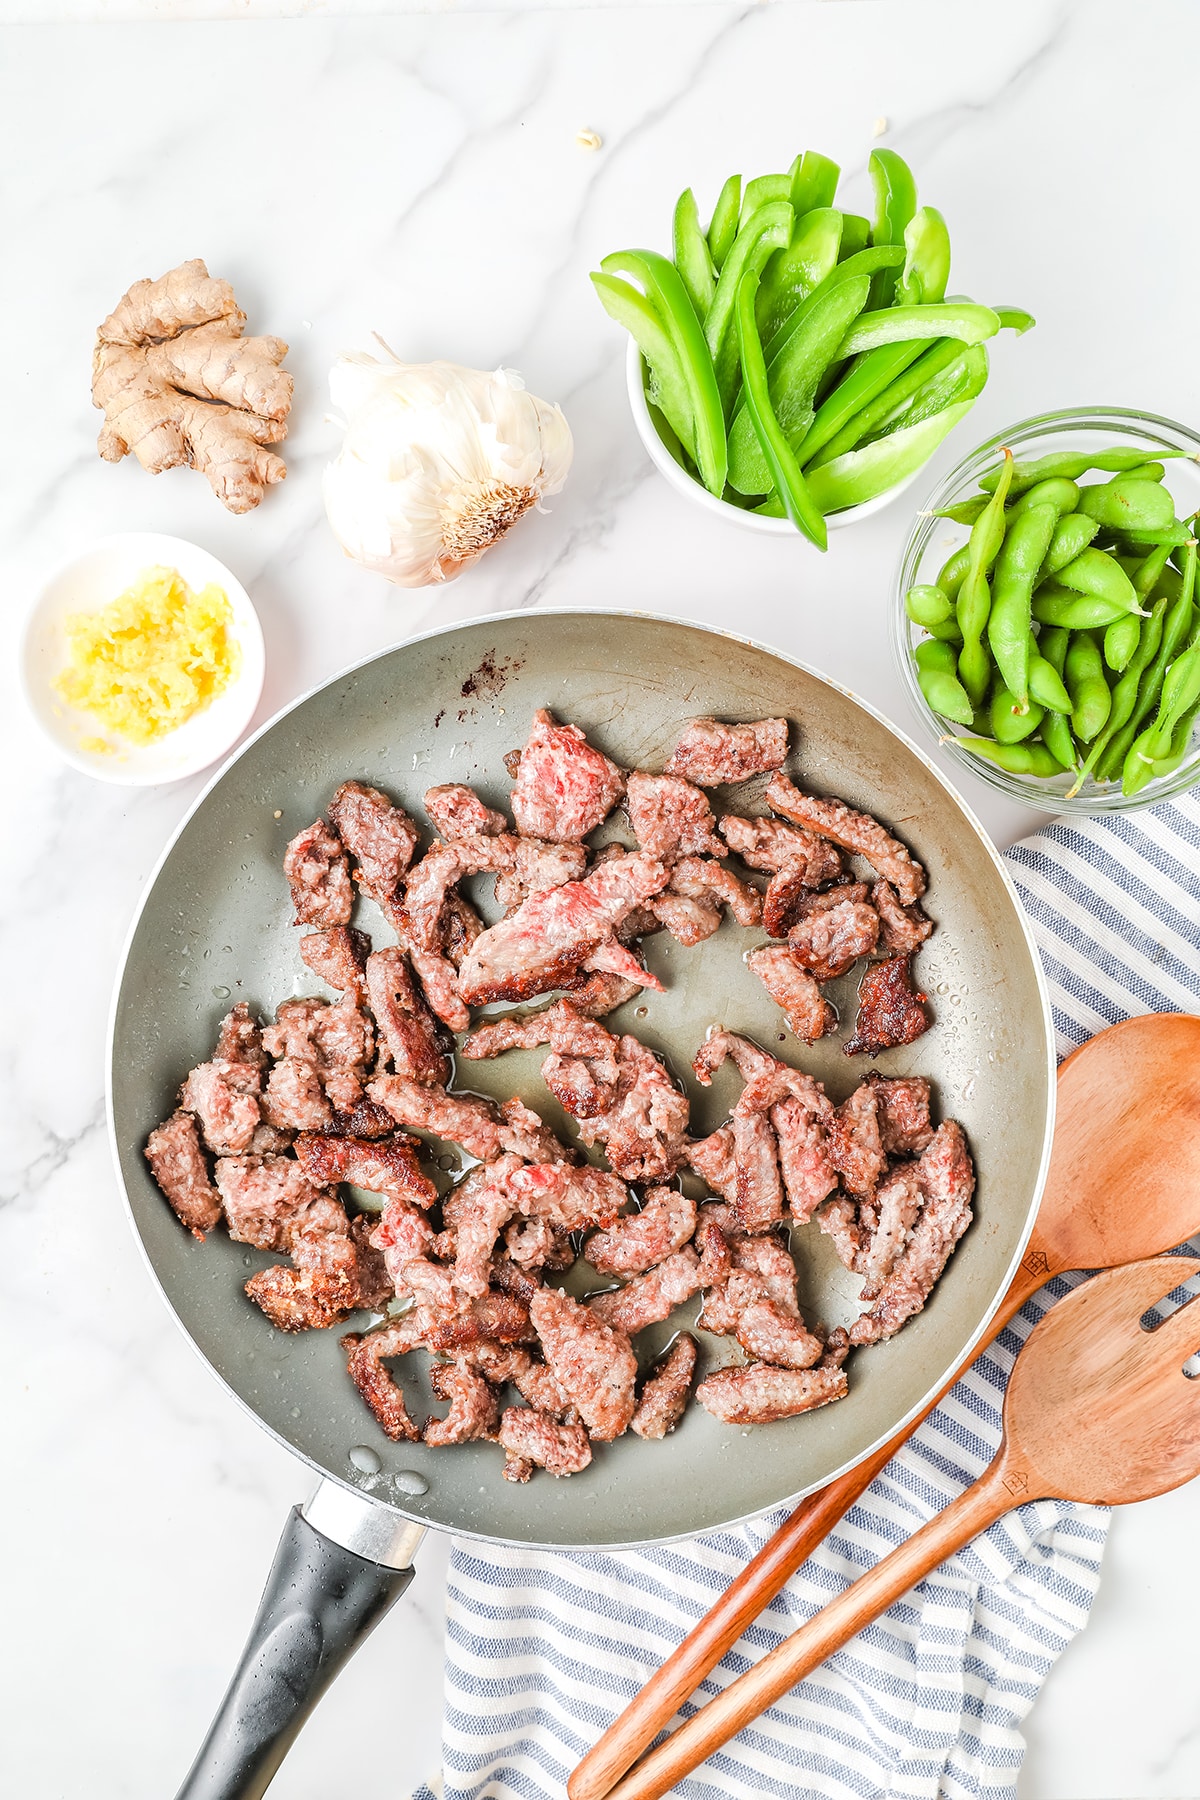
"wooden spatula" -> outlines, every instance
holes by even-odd
[[[1131,1019],[1102,1032],[1068,1057],[1059,1068],[1057,1114],[1052,1159],[1036,1227],[1016,1276],[974,1355],[978,1355],[1047,1279],[1070,1270],[1107,1268],[1159,1254],[1200,1231],[1200,1017],[1157,1013]],[[568,1782],[569,1800],[602,1800],[807,1557],[816,1548],[963,1372],[961,1367],[905,1430],[828,1487],[804,1500],[583,1759]]]
[[[691,1718],[612,1789],[611,1800],[656,1800],[952,1554],[1015,1506],[1040,1497],[1117,1505],[1162,1494],[1200,1473],[1200,1383],[1183,1374],[1183,1365],[1200,1346],[1200,1306],[1184,1305],[1152,1331],[1140,1324],[1144,1312],[1200,1271],[1200,1258],[1164,1257],[1099,1274],[1059,1302],[1034,1329],[1015,1366],[1006,1395],[1002,1444],[984,1475],[944,1510]]]

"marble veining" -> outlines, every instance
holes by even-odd
[[[673,197],[690,182],[705,209],[729,170],[779,167],[808,144],[840,159],[858,210],[870,210],[865,165],[877,120],[951,223],[957,290],[1031,308],[1038,330],[995,346],[991,384],[934,469],[1007,422],[1057,406],[1100,401],[1195,417],[1198,248],[1190,174],[1200,17],[1186,1],[1016,0],[1001,11],[937,0],[520,9],[157,0],[3,0],[0,9],[5,430],[0,444],[1,738],[11,774],[4,813],[9,870],[0,895],[8,995],[0,1044],[0,1331],[8,1476],[0,1505],[7,1555],[0,1782],[8,1793],[132,1800],[174,1791],[237,1653],[286,1508],[304,1495],[307,1476],[212,1381],[167,1317],[124,1221],[102,1123],[104,1034],[111,981],[136,896],[201,780],[146,793],[103,787],[59,766],[25,718],[13,678],[22,612],[51,567],[108,530],[168,530],[203,543],[239,573],[261,611],[270,659],[259,721],[345,664],[428,627],[518,607],[636,606],[731,627],[777,645],[845,682],[908,727],[884,622],[906,520],[931,481],[818,556],[800,542],[762,541],[702,517],[668,489],[643,458],[624,402],[623,339],[597,306],[585,274],[608,249],[667,242]],[[342,559],[322,519],[318,477],[337,435],[326,419],[326,373],[336,350],[367,345],[374,330],[406,356],[519,367],[535,392],[562,402],[576,436],[576,463],[564,492],[458,583],[416,596],[395,592]],[[87,385],[93,329],[130,282],[195,254],[232,281],[256,329],[286,336],[297,384],[286,483],[247,519],[226,516],[198,477],[100,463]],[[1183,1572],[1192,1567],[1200,1501],[1187,1489],[1116,1519],[1093,1623],[1057,1667],[1030,1718],[1022,1800],[1154,1800],[1200,1792],[1200,1720]],[[378,1796],[403,1796],[437,1764],[444,1542],[428,1540],[411,1594],[325,1701],[271,1792],[284,1800],[346,1792],[346,1766]],[[967,797],[1001,844],[1039,822],[972,782]],[[582,126],[604,139],[598,152],[576,145]]]

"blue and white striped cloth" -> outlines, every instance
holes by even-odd
[[[1013,1800],[1024,1745],[1020,1726],[1053,1663],[1085,1623],[1096,1592],[1108,1520],[1105,1510],[1046,1501],[1024,1505],[938,1571],[675,1790],[685,1800],[827,1797],[831,1800]],[[445,1800],[561,1800],[574,1764],[786,1516],[783,1507],[749,1525],[664,1548],[620,1554],[563,1554],[458,1543],[449,1569],[443,1788]],[[1132,816],[1054,824],[1010,850],[1007,862],[1034,927],[1050,984],[1060,1055],[1121,1018],[1146,1011],[1200,1011],[1200,801],[1190,796]],[[1043,1311],[1081,1277],[1053,1281],[999,1337],[703,1685],[696,1701],[702,1704],[938,1510],[984,1469],[1000,1439],[1003,1391],[1016,1353]]]

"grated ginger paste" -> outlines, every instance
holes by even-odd
[[[213,583],[194,593],[175,569],[159,566],[145,569],[125,592],[100,611],[71,615],[65,622],[70,660],[54,686],[71,705],[89,713],[130,744],[143,745],[157,741],[203,710],[230,684],[240,665],[240,649],[231,631],[232,611],[225,592]]]

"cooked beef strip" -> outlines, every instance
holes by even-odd
[[[249,1147],[248,1154],[256,1156],[281,1154],[292,1146],[296,1133],[294,1129],[286,1127],[277,1127],[264,1122],[256,1128]]]
[[[518,1196],[509,1188],[509,1177],[521,1164],[516,1156],[506,1155],[472,1170],[455,1191],[444,1215],[455,1231],[456,1249],[452,1278],[456,1291],[469,1298],[483,1295],[490,1285],[492,1257],[499,1233],[518,1211]]]
[[[448,1094],[443,1090],[396,1075],[383,1075],[371,1080],[368,1089],[370,1099],[386,1109],[397,1123],[418,1130],[423,1130],[461,1145],[469,1154],[487,1162],[499,1155],[501,1148],[501,1128],[494,1108],[489,1101],[473,1096]]]
[[[531,1407],[548,1414],[560,1424],[579,1424],[579,1414],[544,1363],[535,1360],[525,1348],[514,1345],[501,1345],[485,1341],[464,1353],[464,1358],[479,1369],[494,1386],[512,1384]]]
[[[512,912],[533,894],[544,892],[582,878],[587,869],[589,853],[582,843],[553,843],[534,838],[523,837],[516,840],[514,867],[497,875],[494,892],[497,903]]]
[[[843,860],[836,847],[827,840],[801,827],[787,824],[770,817],[746,817],[727,813],[720,821],[718,828],[729,849],[751,868],[774,875],[787,869],[796,871],[804,887],[815,889],[840,877],[843,867]]]
[[[222,1217],[221,1201],[210,1179],[207,1161],[200,1143],[194,1116],[179,1109],[149,1135],[144,1153],[157,1183],[181,1221],[200,1242]]]
[[[439,1046],[437,1022],[415,989],[408,958],[398,946],[374,952],[366,963],[366,984],[378,1029],[397,1075],[425,1084],[444,1086],[450,1075],[450,1063]]]
[[[466,875],[513,868],[517,840],[508,833],[500,836],[476,835],[446,843],[435,841],[409,873],[400,915],[407,943],[428,951],[438,951],[443,947],[440,922],[448,891]]]
[[[716,835],[714,818],[707,796],[693,783],[673,775],[654,775],[636,771],[629,775],[626,793],[626,805],[633,834],[642,850],[665,862],[692,855],[725,856],[727,847]]]
[[[880,1129],[878,1093],[873,1086],[863,1082],[838,1108],[829,1130],[829,1148],[834,1167],[840,1172],[847,1192],[858,1195],[869,1195],[873,1192],[887,1164]]]
[[[783,1199],[775,1135],[768,1119],[758,1112],[740,1113],[735,1109],[732,1121],[732,1152],[736,1171],[735,1208],[739,1222],[746,1231],[757,1233],[767,1229],[783,1217]]]
[[[383,1365],[384,1358],[406,1355],[421,1342],[420,1324],[414,1313],[366,1334],[349,1334],[340,1341],[347,1352],[347,1368],[352,1381],[386,1435],[394,1441],[419,1441],[420,1433],[409,1415],[402,1390]]]
[[[508,1454],[504,1469],[505,1480],[528,1481],[532,1465],[540,1466],[555,1476],[569,1476],[583,1471],[591,1461],[592,1453],[587,1434],[580,1425],[558,1423],[548,1414],[534,1408],[507,1408],[502,1415],[498,1434],[500,1442]]]
[[[703,787],[738,783],[754,775],[778,769],[787,756],[788,724],[786,719],[776,718],[750,723],[730,724],[708,717],[691,720],[685,727],[666,766],[667,774],[683,777]]]
[[[776,774],[766,789],[767,803],[786,819],[832,840],[843,849],[862,856],[883,879],[890,881],[902,903],[909,904],[918,899],[926,887],[925,871],[903,844],[870,815],[856,811],[838,798],[820,797],[804,793],[782,774]]]
[[[715,1073],[727,1059],[732,1061],[745,1082],[749,1082],[761,1076],[772,1076],[782,1066],[776,1058],[749,1040],[722,1027],[713,1027],[693,1060],[693,1071],[702,1085],[709,1086]]]
[[[355,881],[387,912],[399,899],[401,886],[421,835],[413,821],[381,791],[354,780],[340,785],[327,811],[344,845],[357,862]]]
[[[348,924],[353,906],[353,896],[347,860],[341,842],[321,818],[290,841],[285,852],[284,871],[290,887],[295,913],[294,923],[314,925],[323,928]]]
[[[894,1335],[906,1321],[921,1310],[972,1217],[971,1200],[975,1186],[973,1164],[960,1126],[954,1121],[944,1121],[916,1165],[917,1178],[925,1203],[901,1254],[870,1308],[850,1329],[849,1338],[854,1346],[869,1343]]]
[[[741,1231],[733,1214],[719,1226],[715,1207],[706,1207],[707,1223],[718,1226],[729,1248],[730,1270],[723,1283],[706,1290],[700,1323],[706,1328],[722,1334],[735,1334],[744,1309],[761,1301],[769,1301],[782,1316],[801,1323],[797,1292],[796,1268],[789,1249],[773,1234],[751,1237]]]
[[[247,1002],[240,1002],[223,1018],[213,1056],[213,1061],[244,1063],[260,1069],[266,1065],[268,1058],[263,1048],[261,1026],[253,1016]]]
[[[869,1237],[860,1218],[859,1202],[856,1198],[838,1193],[816,1213],[816,1221],[821,1231],[831,1239],[838,1258],[852,1272],[856,1270],[862,1258]]]
[[[509,1294],[490,1292],[470,1302],[465,1311],[429,1319],[425,1327],[425,1341],[430,1349],[455,1353],[485,1341],[508,1342],[530,1342],[534,1337],[528,1306]]]
[[[855,1265],[856,1270],[865,1276],[861,1297],[865,1302],[876,1299],[902,1253],[922,1207],[923,1200],[915,1163],[905,1163],[893,1168],[880,1183],[872,1199],[874,1228]]]
[[[300,1164],[289,1156],[265,1156],[260,1158],[242,1157],[220,1157],[215,1164],[215,1179],[223,1204],[231,1239],[267,1250],[285,1249],[293,1222],[306,1209],[326,1196],[307,1178]]]
[[[535,712],[528,741],[521,752],[510,806],[521,835],[556,841],[580,841],[606,818],[624,791],[624,772],[589,744],[582,731],[572,725],[560,725],[545,708]]]
[[[923,1008],[926,996],[914,990],[911,977],[911,955],[896,955],[874,964],[865,973],[859,989],[859,1004],[854,1033],[843,1047],[844,1054],[851,1056],[864,1053],[874,1056],[886,1050],[911,1043],[928,1029],[930,1021]]]
[[[342,1135],[363,1138],[376,1138],[388,1136],[393,1132],[396,1122],[384,1108],[365,1098],[361,1098],[350,1107],[343,1110],[335,1109],[332,1122],[328,1129],[332,1135]]]
[[[440,930],[442,946],[446,958],[457,971],[469,952],[472,945],[485,928],[482,918],[460,892],[452,890],[447,893],[440,920]]]
[[[390,1138],[372,1140],[318,1133],[301,1133],[295,1144],[297,1158],[310,1179],[321,1186],[346,1181],[370,1193],[400,1196],[427,1210],[436,1202],[437,1192],[432,1182],[419,1171],[419,1142],[399,1131]]]
[[[618,1217],[629,1198],[628,1187],[617,1176],[587,1164],[574,1165],[555,1163],[522,1166],[508,1177],[508,1187],[517,1195],[517,1209],[523,1217],[541,1217],[562,1230],[574,1231],[589,1227],[609,1225]]]
[[[278,1330],[289,1333],[312,1329],[325,1329],[343,1320],[359,1306],[357,1285],[346,1272],[294,1267],[278,1264],[261,1271],[245,1282],[244,1291]]]
[[[569,1269],[575,1261],[575,1250],[569,1234],[556,1228],[544,1219],[535,1218],[528,1220],[517,1219],[504,1228],[503,1239],[506,1255],[515,1264],[528,1271],[547,1269],[558,1271]]]
[[[891,885],[887,880],[880,880],[871,888],[871,900],[879,916],[881,942],[887,950],[900,953],[913,952],[929,937],[934,925],[917,902],[903,907]]]
[[[534,1013],[514,1013],[478,1026],[460,1047],[459,1054],[469,1060],[483,1060],[516,1048],[531,1049],[550,1042],[553,1023],[551,1015],[557,1020],[562,1002],[557,1002]],[[595,973],[569,995],[572,1015],[590,1019],[600,1018],[624,1004],[640,991],[640,986],[617,975]]]
[[[425,1443],[436,1447],[452,1445],[494,1436],[499,1424],[498,1396],[488,1382],[460,1359],[453,1362],[431,1364],[429,1371],[430,1384],[436,1397],[450,1402],[450,1409],[444,1418],[428,1417],[422,1433]]]
[[[762,925],[769,935],[777,940],[786,938],[792,926],[801,915],[803,902],[813,894],[807,878],[806,865],[797,861],[785,865],[771,877],[764,895],[762,905]]]
[[[779,1164],[791,1217],[798,1223],[805,1223],[837,1184],[826,1127],[821,1117],[794,1095],[788,1094],[771,1106],[769,1116],[777,1140]]]
[[[732,1214],[732,1208],[718,1203],[708,1203],[700,1208],[694,1243],[700,1255],[700,1279],[702,1288],[718,1287],[727,1281],[732,1271],[732,1258],[729,1241],[719,1221],[718,1211]]]
[[[667,1319],[676,1307],[700,1291],[699,1259],[691,1246],[685,1246],[646,1273],[634,1277],[619,1289],[590,1297],[587,1304],[590,1311],[607,1325],[632,1337],[650,1325]]]
[[[582,970],[610,975],[626,981],[631,981],[638,987],[660,992],[664,991],[662,982],[648,971],[642,958],[620,942],[615,935],[603,939],[590,950],[581,966]]]
[[[824,1348],[822,1340],[806,1328],[802,1321],[787,1314],[771,1300],[751,1300],[739,1313],[735,1333],[737,1340],[750,1356],[769,1364],[795,1369],[809,1369],[819,1361]]]
[[[847,972],[857,960],[872,953],[878,940],[880,928],[879,916],[865,898],[866,890],[864,884],[852,884],[813,896],[795,909],[795,920],[788,932],[788,945],[794,957],[819,981],[834,980]]]
[[[182,1110],[194,1114],[199,1122],[206,1146],[217,1155],[236,1155],[247,1151],[262,1115],[258,1096],[261,1084],[260,1070],[249,1063],[213,1061],[199,1065],[190,1072],[181,1090],[179,1103]]]
[[[266,1121],[272,1128],[295,1131],[316,1131],[332,1122],[332,1108],[324,1089],[320,1070],[314,1062],[294,1056],[284,1056],[272,1069],[268,1077],[263,1106]]]
[[[803,1413],[844,1397],[848,1390],[846,1374],[839,1368],[782,1369],[762,1363],[752,1363],[745,1366],[719,1370],[706,1378],[696,1390],[696,1398],[712,1414],[726,1423],[740,1425],[766,1423]]]
[[[887,1077],[872,1071],[862,1084],[876,1095],[880,1140],[883,1150],[890,1155],[913,1155],[924,1151],[934,1135],[930,1117],[930,1082],[923,1077]]]
[[[756,925],[761,921],[762,897],[758,889],[740,879],[711,858],[688,856],[676,863],[671,872],[669,886],[671,891],[692,899],[707,900],[727,906],[739,925],[749,927]]]
[[[683,1247],[692,1237],[697,1223],[696,1201],[676,1189],[658,1187],[647,1190],[641,1211],[620,1218],[605,1230],[594,1233],[584,1242],[583,1253],[590,1265],[600,1273],[626,1275],[641,1274]]]
[[[563,1144],[536,1112],[515,1096],[499,1105],[501,1146],[532,1164],[564,1162],[573,1163],[580,1161],[577,1150]]]
[[[364,1004],[366,996],[364,973],[371,950],[371,941],[367,933],[342,925],[307,934],[301,938],[298,948],[301,959],[317,976],[338,992],[346,994],[360,1007]]]
[[[695,1340],[688,1333],[680,1333],[655,1364],[643,1385],[630,1427],[637,1435],[649,1440],[661,1440],[675,1428],[684,1413],[696,1364],[697,1348]]]
[[[496,835],[508,831],[508,822],[504,814],[487,806],[468,785],[457,783],[444,783],[427,790],[424,797],[425,809],[441,836],[447,840],[484,835]]]
[[[369,1239],[373,1248],[381,1254],[396,1297],[417,1299],[422,1305],[438,1308],[453,1308],[457,1303],[449,1271],[433,1260],[434,1232],[424,1212],[405,1197],[392,1193],[388,1198]]]
[[[470,1023],[470,1012],[458,991],[458,972],[455,965],[444,953],[443,949],[429,950],[408,942],[409,957],[430,1009],[453,1032],[466,1031]]]
[[[626,1180],[653,1181],[665,1179],[676,1172],[687,1155],[688,1098],[675,1086],[660,1060],[634,1037],[627,1035],[612,1041],[616,1048],[616,1084],[599,1086],[589,1079],[601,1063],[552,1054],[543,1062],[542,1077],[563,1106],[579,1123],[581,1141],[587,1145],[602,1143],[612,1169]],[[592,1033],[603,1033],[603,1026],[591,1024]]]
[[[640,853],[605,862],[584,879],[531,897],[511,916],[488,929],[476,942],[459,976],[459,990],[464,1001],[474,1005],[500,999],[524,1000],[559,984],[586,960],[590,951],[612,934],[627,914],[666,885],[669,872],[663,864]]]
[[[724,1125],[705,1139],[692,1141],[688,1147],[686,1157],[688,1164],[707,1182],[708,1186],[732,1204],[737,1200],[737,1170],[734,1158],[732,1125]]]
[[[364,1075],[374,1053],[374,1035],[370,1019],[349,999],[333,1005],[317,997],[283,1001],[277,1009],[275,1023],[263,1030],[263,1043],[273,1057],[292,1057],[314,1063],[325,1079],[333,1072],[350,1072],[360,1077]]]
[[[837,1019],[833,1009],[822,995],[816,982],[788,948],[771,946],[752,951],[745,959],[748,967],[757,975],[772,998],[782,1010],[792,1031],[804,1042],[811,1044],[836,1029]]]
[[[637,1363],[626,1333],[609,1327],[587,1307],[552,1288],[540,1288],[530,1299],[530,1316],[552,1375],[579,1413],[592,1438],[607,1442],[619,1436],[627,1427],[634,1412]]]
[[[720,927],[722,915],[719,907],[712,900],[687,898],[668,889],[649,902],[649,907],[658,922],[685,948],[693,948],[714,934]]]

